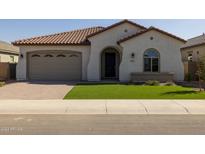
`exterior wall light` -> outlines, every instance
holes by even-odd
[[[23,58],[23,54],[20,54],[20,58]]]
[[[131,53],[131,58],[135,58],[135,53]]]

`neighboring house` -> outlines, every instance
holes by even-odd
[[[6,42],[0,41],[0,62],[16,63],[18,62],[19,48],[14,46],[13,45]]]
[[[153,27],[147,28],[143,26],[127,20],[124,20],[108,27],[93,27],[50,35],[43,36],[20,40],[13,42],[13,44],[20,47],[20,56],[17,68],[17,80],[80,80],[91,81],[112,80],[129,81],[132,79],[138,81],[153,79],[157,79],[161,81],[174,80],[179,81],[184,79],[184,70],[180,51],[180,47],[187,41],[169,33]]]
[[[197,68],[196,66],[196,62],[200,59],[201,59],[205,58],[205,34],[203,34],[201,35],[187,40],[187,41],[181,48],[182,60],[184,64],[185,75],[189,75],[188,74],[194,77],[196,73]]]
[[[205,34],[203,34],[201,35],[187,40],[187,42],[181,47],[182,59],[184,61],[191,61],[196,62],[198,59],[199,58],[205,57]]]

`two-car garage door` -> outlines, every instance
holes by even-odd
[[[28,54],[28,76],[30,80],[59,80],[57,81],[64,80],[68,80],[72,81],[81,80],[82,64],[82,57],[81,53],[75,52],[71,52],[47,51],[49,52],[43,51],[39,51],[37,52],[33,52]]]

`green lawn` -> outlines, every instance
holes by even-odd
[[[205,92],[199,92],[195,91],[191,88],[189,88],[178,86],[151,86],[135,85],[131,85],[111,84],[98,84],[100,85],[94,84],[96,85],[77,85],[63,98],[66,99],[205,99]]]

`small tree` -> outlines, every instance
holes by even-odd
[[[198,78],[198,84],[201,92],[202,90],[202,81],[205,81],[205,58],[199,58],[199,54],[197,53],[198,56],[197,59],[196,65],[197,69],[196,74]]]

